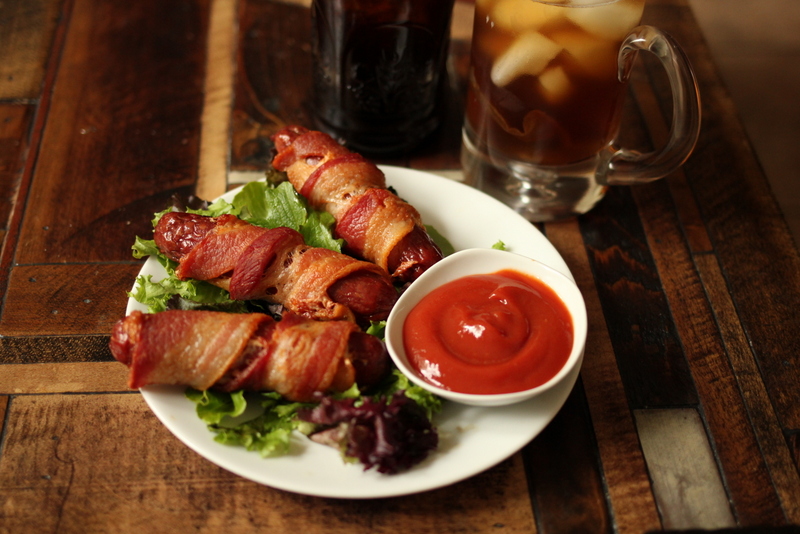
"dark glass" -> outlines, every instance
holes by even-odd
[[[353,150],[377,154],[401,153],[415,147],[438,127],[442,84],[447,83],[446,66],[450,24],[454,0],[314,0],[312,6],[312,42],[314,62],[314,112],[318,128],[329,133]]]

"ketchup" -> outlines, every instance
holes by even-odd
[[[552,289],[537,279],[513,270],[503,270],[495,273],[466,276],[443,285],[424,297],[409,313],[403,326],[403,341],[409,363],[425,379],[438,387],[457,392],[476,394],[495,394],[522,391],[545,383],[565,365],[571,351],[574,333],[571,316],[565,305]]]

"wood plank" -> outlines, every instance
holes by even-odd
[[[699,81],[703,102],[703,127],[695,154],[684,166],[692,190],[697,199],[712,242],[739,316],[747,335],[782,427],[792,429],[800,428],[800,406],[795,400],[800,384],[800,317],[795,311],[797,299],[800,294],[800,257],[785,220],[756,158],[729,94],[723,84],[701,34],[691,30],[697,26],[687,4],[681,0],[679,9],[657,3],[652,6],[653,19],[670,32],[693,53],[690,57]],[[666,101],[670,97],[659,90],[659,100]],[[747,261],[742,260],[742,250],[749,251]]]
[[[695,269],[669,194],[666,182],[662,181],[633,190],[648,240],[648,247],[652,254],[671,308],[682,311],[672,317],[685,355],[689,362],[693,379],[710,433],[716,445],[725,480],[739,522],[746,526],[762,524],[778,525],[785,521],[778,498],[773,487],[747,414],[742,397],[717,327],[715,314],[708,302],[703,285]]]
[[[710,310],[680,315],[678,319],[680,333],[689,353],[704,406],[704,411],[719,448],[732,496],[743,524],[763,524],[766,520],[779,525],[783,520],[780,507],[789,518],[796,517],[796,471],[787,465],[788,455],[756,366],[743,338],[736,312],[715,259],[711,256],[698,255],[693,259],[698,265],[706,267],[705,292],[715,286],[714,316]],[[668,179],[669,191],[673,194],[683,230],[694,253],[711,251],[712,244],[708,233],[701,228],[700,209],[690,188],[686,170],[681,170]],[[665,121],[657,115],[670,113],[668,85],[660,72],[652,73],[640,96],[647,102],[645,117],[657,144],[662,143],[666,137]],[[658,221],[645,222],[653,248],[662,250],[661,271],[667,276],[685,269],[675,267],[683,262],[688,266],[691,261],[683,252],[679,259],[674,252],[682,250],[676,238],[654,233],[653,229],[677,228],[677,222]],[[691,302],[698,304],[704,300],[703,290],[699,289],[697,281],[691,282],[684,280],[665,280],[666,291],[682,301],[675,306],[679,309],[687,309]],[[637,189],[640,208],[647,219],[654,205],[664,198],[664,191],[644,190]],[[725,352],[714,325],[708,323],[716,319],[725,333],[732,369],[725,360],[710,363]],[[704,350],[710,360],[699,365],[695,357]],[[706,156],[701,148],[691,157],[696,160]],[[661,209],[663,214],[670,214],[674,211],[672,206]],[[742,393],[737,392],[733,376],[738,380]],[[774,494],[773,482],[780,495],[780,503]],[[758,451],[766,451],[766,460],[760,457]],[[655,98],[652,87],[659,91],[659,99]],[[670,20],[657,17],[659,24]],[[698,338],[699,332],[704,332],[705,340]],[[749,421],[758,421],[751,430]],[[749,467],[742,469],[742,462],[747,462]],[[686,287],[697,288],[692,294]],[[705,370],[707,365],[713,366],[714,370]],[[729,429],[737,429],[733,436]],[[711,346],[703,348],[710,340]],[[748,476],[738,476],[745,471]]]
[[[606,502],[601,471],[593,434],[590,417],[582,384],[580,379],[562,409],[547,427],[524,451],[525,465],[528,475],[532,501],[540,534],[584,531],[587,525],[592,525],[592,532],[596,534],[613,532],[613,522]]]
[[[3,528],[10,532],[37,531],[86,532],[104,531],[112,524],[117,531],[157,532],[180,531],[243,533],[265,531],[317,533],[456,532],[506,532],[516,534],[535,532],[521,460],[519,455],[478,476],[446,488],[407,497],[363,501],[314,498],[280,491],[247,481],[211,464],[180,443],[156,420],[138,394],[109,395],[35,395],[14,397],[9,405],[3,455],[0,459],[0,506]],[[253,454],[254,463],[270,461]],[[146,447],[144,443],[159,443],[158,447]]]
[[[0,434],[4,434],[7,409],[8,407],[9,397],[4,395],[0,396]]]
[[[14,267],[11,273],[2,316],[0,316],[0,336],[109,334],[115,322],[124,316],[127,303],[126,292],[130,290],[141,267],[141,262],[120,264],[23,265]]]
[[[44,127],[50,106],[53,84],[58,67],[58,63],[65,38],[67,23],[57,25],[53,33],[52,42],[49,48],[49,56],[43,76],[41,92],[32,121],[33,122],[25,143],[28,148],[24,158],[23,170],[15,186],[14,202],[11,209],[10,216],[4,220],[5,228],[3,232],[3,245],[0,249],[0,293],[5,294],[8,282],[9,273],[14,263],[24,208],[26,204]],[[68,13],[71,12],[72,0],[67,0],[63,3],[64,19],[68,19]]]
[[[80,363],[7,364],[0,366],[0,394],[16,395],[21,394],[82,393],[125,392],[130,391],[127,385],[128,371],[124,365],[118,362],[82,362]],[[99,340],[107,345],[108,337]]]
[[[16,199],[24,166],[24,160],[29,148],[29,134],[35,107],[30,105],[0,104],[0,230],[7,231],[12,209]],[[0,239],[0,249],[4,241]]]
[[[100,3],[87,0],[75,0],[35,173],[20,238],[19,263],[128,260],[134,236],[149,233],[151,213],[163,209],[174,192],[188,193],[196,179],[203,92],[208,2],[177,3],[152,0],[130,3]],[[104,247],[96,247],[97,235],[114,235]],[[164,84],[164,78],[180,79],[182,83]]]
[[[719,328],[746,408],[771,480],[780,499],[782,508],[789,522],[800,524],[800,476],[798,472],[797,460],[792,458],[792,452],[781,430],[778,418],[746,336],[739,321],[734,304],[725,284],[724,276],[715,257],[708,255],[702,255],[694,258],[706,292],[718,319]]]
[[[18,337],[6,336],[0,337],[0,364],[33,364],[44,363],[55,364],[75,362],[107,362],[113,360],[109,347],[109,335],[83,335],[67,336],[22,336]]]
[[[790,450],[792,458],[796,467],[800,468],[800,432],[794,430],[790,433],[788,433],[787,440]]]
[[[589,329],[581,377],[586,393],[615,529],[619,533],[638,533],[660,529],[660,522],[632,415],[610,337],[600,298],[600,292],[594,281],[587,249],[581,237],[578,220],[545,224],[546,235],[566,261],[584,297],[587,308]]]
[[[701,303],[710,286],[715,288],[714,316],[710,310],[680,315],[678,321],[685,346],[690,347],[688,354],[703,402],[704,411],[719,451],[730,491],[741,523],[746,525],[771,524],[777,525],[797,516],[796,469],[786,470],[788,457],[774,414],[751,353],[746,347],[741,328],[748,320],[736,317],[742,310],[738,303],[731,302],[722,273],[714,258],[697,256],[694,261],[706,268],[705,289],[698,288],[699,283],[685,280],[664,281],[678,309],[686,310]],[[776,209],[763,176],[758,177],[751,165],[735,160],[736,169],[704,175],[714,179],[714,191],[725,196],[724,201],[732,201],[734,195],[743,194],[734,201],[753,204],[748,210],[739,204],[739,209],[752,214],[744,225],[765,215],[772,218]],[[715,231],[716,221],[708,220],[711,238],[718,250],[733,236],[727,235],[721,244],[716,242],[723,225],[726,234],[733,229],[737,240],[745,236],[760,242],[738,242],[754,252],[756,262],[786,256],[771,250],[761,259],[762,231],[771,234],[771,229],[745,229],[728,226],[744,223],[740,216],[727,221]],[[691,260],[676,258],[676,239],[650,231],[652,246],[664,251],[664,257],[659,260],[662,272],[669,274],[683,271],[674,266]],[[712,105],[730,104],[707,56],[701,57],[699,63],[716,91]],[[685,167],[684,173],[690,174],[693,166],[699,162],[708,169],[711,147],[702,134],[698,149]],[[789,279],[783,278],[770,292],[791,295],[796,301],[798,276],[794,271]],[[706,115],[706,129],[717,129],[718,116],[735,117],[732,106],[725,110],[714,110]],[[656,76],[651,76],[652,84],[660,94],[663,109],[668,113],[668,87]],[[725,349],[717,338],[716,326],[708,324],[716,319],[727,336],[726,342],[731,347],[730,362],[723,357]],[[639,195],[640,206],[648,206],[648,214],[663,195]],[[789,370],[780,387],[788,387],[794,381],[793,392],[797,391],[797,375]],[[661,220],[650,223],[650,229],[664,229],[676,225]],[[758,303],[758,324],[771,321],[763,316],[763,302]],[[762,357],[783,362],[784,347],[779,358],[771,358],[769,351]],[[737,259],[734,269],[740,269],[748,264]],[[665,207],[661,212],[671,218],[672,207]],[[700,204],[713,206],[717,203],[701,198]],[[667,24],[675,20],[674,15],[658,21]],[[759,283],[758,292],[763,300],[765,286]],[[674,26],[682,29],[688,22],[679,20]],[[679,40],[697,38],[692,35],[680,35]],[[685,9],[678,12],[687,19],[691,16]],[[688,180],[697,191],[698,180]],[[745,193],[740,182],[747,183],[749,190]],[[749,180],[740,175],[743,170],[749,175]],[[715,131],[715,142],[723,131]],[[774,236],[778,236],[780,229],[775,227]],[[758,454],[766,449],[765,459]],[[789,252],[797,260],[796,250]],[[700,348],[710,341],[712,346]],[[773,371],[778,362],[772,361]],[[700,352],[707,353],[698,359]],[[693,50],[705,48],[692,46]]]
[[[212,200],[225,193],[227,184],[228,156],[230,145],[230,131],[233,96],[233,86],[234,78],[233,69],[235,56],[237,4],[235,0],[212,0],[207,50],[207,56],[199,168],[196,196],[202,199]]]
[[[13,237],[15,226],[12,216],[15,204],[19,196],[24,166],[25,158],[29,148],[31,125],[35,111],[35,107],[31,105],[13,104],[0,104],[0,295],[5,294],[8,271],[7,266],[13,253],[14,241]],[[0,299],[0,314],[2,314],[2,299]],[[9,236],[12,236],[7,246],[6,241]]]
[[[648,248],[647,236],[630,197],[631,188],[611,188],[603,201],[591,212],[581,218],[581,228],[589,253],[589,258],[623,380],[632,407],[687,405],[697,403],[697,397],[671,314],[652,255]]]
[[[737,526],[701,419],[695,409],[657,409],[653,410],[636,410],[635,416],[644,454],[653,483],[653,488],[662,518],[664,528],[677,530],[693,528],[716,529]]]
[[[0,18],[0,58],[4,58],[0,64],[0,100],[33,100],[39,98],[58,24],[61,17],[62,0],[5,0],[0,7],[2,14]]]

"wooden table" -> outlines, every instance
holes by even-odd
[[[126,294],[142,264],[129,255],[135,235],[150,235],[150,218],[176,193],[212,198],[267,167],[269,156],[268,136],[280,123],[308,123],[308,8],[300,4],[260,0],[135,1],[87,0],[7,0],[0,5],[0,375],[0,532],[344,532],[641,533],[661,530],[774,527],[800,524],[800,257],[685,0],[650,0],[644,18],[676,36],[696,68],[703,99],[704,128],[694,154],[680,172],[648,186],[614,189],[594,211],[580,219],[540,226],[569,265],[588,303],[590,330],[584,366],[576,388],[555,420],[521,452],[478,476],[432,492],[390,499],[338,500],[298,495],[255,484],[215,466],[184,446],[154,417],[138,393],[126,390],[126,368],[113,360],[107,346],[111,325],[125,313]],[[448,122],[431,144],[406,158],[381,162],[437,171],[457,170],[461,95],[469,45],[470,3],[457,3],[452,46],[453,97]],[[634,77],[625,122],[626,142],[645,148],[663,141],[670,112],[669,89],[658,66],[643,60]]]

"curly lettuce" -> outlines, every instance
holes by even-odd
[[[240,446],[259,453],[263,457],[279,456],[287,453],[291,443],[292,432],[296,430],[310,436],[327,430],[331,422],[308,415],[319,407],[318,403],[291,402],[274,392],[247,393],[240,391],[229,393],[209,390],[203,391],[188,389],[185,396],[196,404],[197,415],[215,435],[214,440],[223,444]],[[441,399],[420,387],[414,385],[396,369],[381,386],[363,397],[355,385],[347,391],[326,397],[328,405],[334,406],[340,419],[336,421],[338,428],[337,439],[344,443],[352,443],[369,419],[381,418],[384,425],[390,425],[388,435],[414,435],[418,436],[404,449],[396,452],[403,457],[386,457],[376,464],[381,472],[392,472],[392,465],[403,466],[408,457],[413,458],[429,450],[435,430],[430,421],[443,408]],[[343,450],[346,461],[359,461],[367,467],[373,466],[362,460],[370,454],[362,439],[359,447],[352,449],[350,454]],[[418,417],[391,417],[399,410],[405,415],[419,413]],[[351,425],[339,426],[337,423],[349,423],[348,417],[354,418]],[[408,430],[410,421],[415,432]],[[336,443],[325,443],[336,447]],[[404,401],[397,401],[402,396]]]

